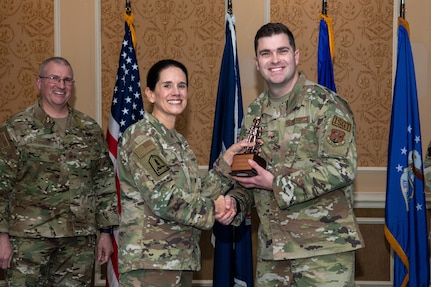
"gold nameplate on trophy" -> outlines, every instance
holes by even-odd
[[[247,149],[245,153],[239,154],[234,155],[233,160],[231,167],[231,171],[230,175],[234,176],[243,177],[252,177],[258,174],[249,164],[247,160],[251,159],[258,163],[261,167],[266,168],[266,161],[258,155],[259,150],[260,146],[257,139],[260,139],[261,131],[260,123],[261,119],[259,116],[254,119],[254,124],[250,128],[248,133],[247,142],[255,142],[254,146]]]

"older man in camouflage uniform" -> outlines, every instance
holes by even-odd
[[[45,60],[42,64],[36,82],[41,95],[34,105],[8,119],[0,129],[0,192],[2,200],[0,204],[0,267],[6,270],[6,279],[8,286],[91,286],[92,274],[95,254],[96,232],[101,228],[101,233],[97,245],[97,257],[100,264],[106,263],[113,250],[109,232],[113,225],[118,225],[116,193],[113,172],[102,130],[94,120],[68,105],[74,85],[72,68],[65,58],[56,57]]]
[[[346,101],[329,89],[307,80],[304,74],[298,72],[299,52],[296,48],[292,33],[282,23],[268,23],[260,28],[255,37],[256,65],[268,87],[248,108],[243,124],[242,135],[243,137],[255,118],[261,117],[262,138],[263,143],[261,156],[268,162],[265,170],[252,160],[249,164],[259,173],[254,177],[235,177],[239,184],[247,189],[237,188],[231,192],[242,204],[240,210],[245,212],[247,204],[254,204],[260,219],[260,225],[258,235],[258,258],[256,280],[256,286],[354,286],[355,249],[363,247],[363,241],[352,209],[353,189],[353,182],[357,172],[355,137],[355,125],[353,115]]]

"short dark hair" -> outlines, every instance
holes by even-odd
[[[255,36],[254,43],[255,53],[257,57],[257,53],[258,41],[261,38],[265,37],[269,37],[273,35],[283,34],[283,33],[287,35],[289,40],[289,43],[295,52],[296,48],[295,41],[293,33],[287,28],[287,26],[281,23],[268,23],[264,25],[257,31],[257,32]]]
[[[147,87],[153,92],[157,83],[160,79],[160,73],[164,70],[170,67],[176,67],[182,70],[184,73],[186,77],[186,84],[188,87],[188,72],[185,66],[181,63],[175,60],[171,59],[164,59],[155,63],[149,70],[147,76]]]

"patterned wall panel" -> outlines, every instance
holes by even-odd
[[[357,128],[358,166],[373,166],[377,167],[386,166],[387,154],[387,142],[391,112],[392,90],[392,52],[393,30],[393,1],[389,0],[374,1],[364,0],[357,1],[349,0],[328,0],[328,15],[332,18],[335,38],[334,75],[338,93],[348,100],[356,118]],[[317,80],[317,50],[319,21],[318,16],[322,8],[322,0],[272,0],[271,5],[271,22],[284,22],[293,32],[297,40],[297,46],[301,51],[301,68],[310,79]]]
[[[169,57],[182,61],[188,68],[191,76],[190,83],[190,100],[188,108],[179,121],[178,128],[188,139],[198,158],[200,164],[204,165],[208,163],[219,68],[224,40],[224,2],[214,3],[195,1],[154,0],[143,2],[138,1],[133,3],[138,46],[137,51],[142,81],[145,85],[146,70],[158,59]],[[392,58],[393,2],[389,0],[377,1],[366,1],[338,0],[328,2],[328,14],[333,19],[335,38],[335,47],[334,70],[338,93],[349,101],[355,115],[357,123],[359,166],[386,166],[387,141],[391,108],[392,86]],[[301,51],[300,69],[305,72],[310,79],[317,80],[317,45],[319,21],[318,16],[321,10],[321,0],[273,0],[271,4],[270,19],[274,22],[279,21],[289,26],[296,36],[298,47]],[[120,44],[124,31],[122,14],[124,10],[124,1],[102,0],[103,112],[104,124],[106,128],[115,75],[118,62]],[[145,101],[145,106],[149,109],[149,104]]]
[[[0,121],[2,124],[9,116],[34,103],[37,96],[37,90],[35,86],[35,78],[38,74],[38,69],[41,62],[54,53],[54,12],[52,0],[29,0],[13,1],[1,0],[0,5]]]
[[[177,0],[152,0],[150,1],[132,1],[132,8],[135,18],[135,26],[137,38],[137,54],[142,88],[145,87],[147,70],[157,61],[164,58],[173,58],[185,64],[189,72],[189,106],[177,122],[177,128],[189,141],[201,165],[208,164],[212,133],[213,120],[219,72],[224,41],[225,10],[223,1]],[[104,130],[106,130],[119,56],[121,42],[124,34],[124,22],[123,18],[124,6],[124,1],[102,0],[102,67],[103,107]],[[150,105],[145,99],[144,106],[146,110],[150,109]]]

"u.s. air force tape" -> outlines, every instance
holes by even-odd
[[[151,139],[148,139],[139,145],[135,148],[134,153],[139,159],[140,164],[155,178],[159,177],[171,169],[169,167],[159,153]]]

